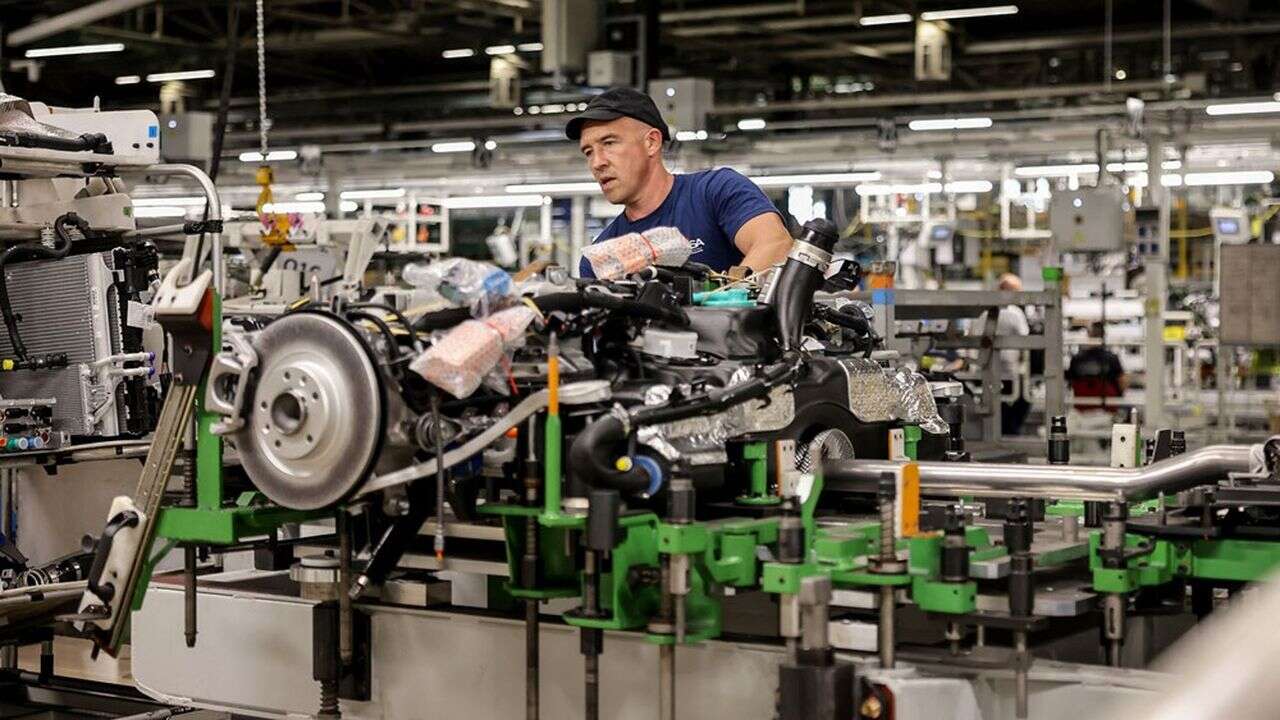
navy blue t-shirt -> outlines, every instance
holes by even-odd
[[[691,241],[694,250],[689,260],[704,264],[719,272],[741,263],[744,256],[734,243],[734,238],[745,223],[761,214],[778,212],[774,205],[758,187],[743,175],[728,167],[685,174],[675,174],[673,187],[661,205],[649,215],[634,221],[629,220],[623,211],[594,239],[596,243],[616,237],[657,227],[676,227]],[[583,257],[580,261],[581,277],[595,278],[589,262]]]

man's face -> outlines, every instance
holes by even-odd
[[[599,184],[606,199],[613,204],[626,205],[639,194],[652,163],[657,161],[661,145],[661,132],[635,119],[623,117],[610,121],[593,121],[585,124],[580,135],[580,149],[586,159],[593,177]]]

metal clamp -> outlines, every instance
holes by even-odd
[[[205,408],[224,417],[211,427],[211,432],[216,435],[226,435],[236,432],[245,425],[244,408],[250,380],[260,360],[246,333],[231,331],[224,337],[232,349],[214,355],[209,371],[204,402]]]
[[[810,266],[824,273],[832,260],[832,254],[813,244],[800,240],[795,240],[788,257]]]

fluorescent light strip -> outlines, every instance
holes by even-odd
[[[907,184],[867,184],[859,185],[856,189],[857,195],[866,196],[924,194],[953,193],[959,194],[968,193],[981,193],[990,192],[995,186],[988,180],[964,180],[950,182],[945,184],[933,182],[929,183]]]
[[[442,204],[449,209],[509,208],[514,207],[526,207],[539,206],[543,204],[543,196],[538,194],[511,194],[509,195],[467,196],[449,197],[444,199]]]
[[[276,150],[274,151],[269,151],[265,157],[265,162],[284,161],[293,160],[297,158],[298,152],[294,150]],[[264,162],[264,157],[259,151],[248,151],[239,154],[238,159],[242,162]]]
[[[907,23],[912,21],[912,15],[905,13],[899,13],[895,14],[890,14],[870,16],[864,16],[859,21],[860,26],[876,26],[883,25]]]
[[[516,51],[515,45],[505,44],[486,47],[485,52],[487,55],[494,56],[510,54]]]
[[[185,217],[187,213],[187,208],[176,206],[145,206],[133,208],[133,216],[136,218],[170,218]]]
[[[310,192],[303,192],[295,194],[294,199],[301,202],[306,202],[323,201],[325,197],[325,192],[312,191]]]
[[[176,197],[153,197],[133,198],[131,201],[134,208],[141,207],[182,206],[187,207],[202,207],[206,205],[207,199],[202,196],[180,196]]]
[[[1148,170],[1148,164],[1144,161],[1132,161],[1128,162],[1111,162],[1106,165],[1106,170],[1113,173],[1128,172],[1144,172]]]
[[[377,199],[392,199],[404,197],[406,192],[404,188],[394,188],[390,189],[374,189],[343,191],[339,197],[344,200]]]
[[[682,142],[707,140],[708,136],[707,131],[703,130],[697,131],[678,131],[676,134],[675,139]]]
[[[947,183],[944,187],[945,192],[958,194],[967,193],[984,193],[992,191],[994,187],[990,181],[984,180],[969,180],[965,181],[955,181]]]
[[[855,190],[858,195],[866,196],[897,195],[935,193],[942,193],[943,187],[941,183],[921,183],[919,184],[864,184],[857,186]]]
[[[476,54],[474,49],[467,48],[459,48],[455,49],[447,49],[442,52],[442,57],[445,59],[459,59],[472,57]]]
[[[358,203],[350,200],[342,200],[340,203],[340,210],[343,212],[353,212],[359,209]]]
[[[551,182],[549,183],[513,184],[505,186],[504,191],[510,193],[570,194],[591,193],[599,193],[599,184],[595,182]]]
[[[921,20],[928,21],[952,20],[1017,14],[1019,8],[1015,5],[1002,5],[998,6],[992,6],[925,12],[920,15]]]
[[[203,69],[201,70],[181,71],[149,74],[144,78],[149,82],[161,82],[206,79],[215,77],[216,73],[214,69]]]
[[[824,185],[847,184],[878,181],[881,177],[881,173],[876,171],[867,172],[826,173],[760,176],[752,176],[748,179],[761,187],[777,187],[803,185]]]
[[[1260,184],[1269,184],[1275,179],[1274,173],[1270,171],[1231,171],[1223,172],[1186,173],[1183,177],[1183,183],[1187,186]]]
[[[298,201],[296,202],[286,202],[268,203],[263,206],[262,212],[266,214],[311,213],[324,214],[326,209],[323,201]]]
[[[132,85],[141,83],[142,79],[139,75],[130,75],[128,76],[119,76],[115,78],[115,85]]]
[[[970,118],[957,118],[914,120],[908,123],[909,130],[916,131],[954,130],[967,129],[979,129],[991,127],[993,123],[990,117],[972,117]]]
[[[439,153],[445,153],[468,152],[474,151],[476,146],[473,141],[452,141],[450,142],[443,142],[432,144],[431,147],[432,152]]]
[[[1280,112],[1280,101],[1261,101],[1259,102],[1229,103],[1210,105],[1205,108],[1206,113],[1211,116],[1225,116],[1251,114],[1274,113]]]
[[[40,48],[29,49],[25,53],[25,58],[41,58],[65,56],[117,52],[123,51],[125,47],[123,43],[107,43],[103,44],[97,44]]]
[[[545,48],[542,42],[531,42],[529,43],[523,43],[516,45],[516,49],[521,52],[540,52]]]
[[[1076,164],[1069,164],[1016,167],[1013,173],[1019,177],[1062,177],[1085,174],[1096,174],[1099,170],[1099,166],[1095,163],[1080,163]]]
[[[767,125],[766,121],[761,118],[748,118],[737,121],[737,127],[739,130],[748,131],[763,130]]]

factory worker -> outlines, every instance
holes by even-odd
[[[577,142],[589,168],[607,201],[625,208],[596,238],[596,242],[657,227],[676,227],[693,243],[691,260],[721,272],[739,266],[758,273],[785,259],[793,242],[776,207],[755,184],[728,167],[674,175],[665,166],[662,155],[664,142],[670,141],[670,131],[650,96],[633,89],[619,86],[592,98],[586,109],[568,122],[566,135]],[[586,259],[581,262],[582,277],[595,277]]]

